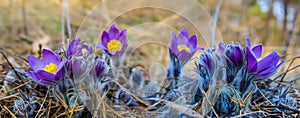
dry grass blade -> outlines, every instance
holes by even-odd
[[[48,112],[47,114],[47,118],[49,118],[51,109],[51,105],[52,99],[50,99]]]
[[[56,93],[54,93],[55,95],[59,100],[59,101],[65,109],[66,109],[70,108],[68,106],[60,96]]]
[[[70,113],[75,111],[75,112],[83,110],[83,107],[81,106],[77,106],[79,107],[74,108],[74,110],[69,110],[62,113],[54,117],[57,118],[70,114]]]
[[[172,108],[176,109],[176,110],[184,113],[192,117],[198,117],[196,118],[204,117],[202,115],[193,110],[181,105],[176,104],[176,103],[163,100],[166,104]]]
[[[9,90],[4,93],[5,94],[6,94],[20,88],[20,87],[24,86],[29,83],[33,81],[34,80],[30,80],[30,81],[24,83],[20,85]]]
[[[0,104],[2,108],[3,108],[8,111],[13,118],[17,118],[14,113],[9,110],[6,106],[3,106]]]
[[[234,118],[240,118],[244,116],[248,116],[248,115],[260,113],[264,113],[264,111],[253,111],[255,112],[251,112],[243,114],[237,116],[231,117]]]
[[[200,88],[201,91],[204,95],[204,97],[206,101],[210,106],[211,109],[216,116],[216,117],[220,117],[218,115],[213,107],[214,106],[210,100],[209,95],[208,97],[207,93],[210,94],[211,94],[212,89],[209,89],[208,92],[206,92],[202,89],[204,88]],[[215,95],[214,98],[219,94],[213,94]],[[204,106],[203,104],[202,106]],[[208,112],[207,110],[206,112]]]
[[[7,96],[0,98],[0,101],[3,100],[9,99],[13,97],[17,97],[21,94],[17,93],[9,96]]]
[[[50,88],[49,86],[45,97],[42,103],[40,108],[37,113],[35,117],[36,118],[41,110],[44,104],[47,99],[50,89]],[[41,114],[42,115],[44,112]]]
[[[93,117],[95,117],[96,114],[97,116],[99,109],[100,111],[100,106],[102,106],[102,105],[104,101],[103,101],[106,96],[106,94],[103,94],[100,99],[97,92],[93,93],[96,95],[96,98],[98,102],[98,104],[95,110]],[[105,116],[105,114],[102,115]],[[101,112],[104,113],[106,112]],[[104,106],[103,108],[105,108]],[[103,111],[104,111],[104,110],[103,109]]]
[[[10,62],[5,54],[6,53],[2,50],[0,50],[0,52],[5,59],[9,65],[13,70],[14,72],[17,76],[17,77],[21,79],[21,77],[14,67]],[[23,82],[22,80],[21,82]]]

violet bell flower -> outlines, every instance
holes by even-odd
[[[42,53],[43,60],[41,60],[33,56],[32,55],[28,56],[28,62],[30,66],[33,71],[25,70],[25,72],[33,78],[33,80],[41,84],[47,85],[51,85],[54,84],[62,78],[63,70],[63,66],[65,65],[66,61],[61,59],[60,57],[50,50],[44,49],[43,48]]]
[[[93,50],[93,48],[91,46],[84,44],[81,45],[80,42],[80,38],[76,38],[72,40],[71,43],[68,44],[66,54],[67,57],[76,56],[82,56],[86,57],[91,54],[92,54]]]
[[[186,29],[183,29],[178,35],[177,37],[175,33],[176,32],[172,32],[170,48],[172,56],[173,54],[182,64],[183,62],[182,66],[188,60],[192,57],[197,50],[203,50],[203,48],[197,46],[197,36],[195,35],[191,35],[193,36],[189,37],[188,32]]]
[[[95,62],[95,73],[97,78],[102,77],[106,72],[107,74],[107,72],[109,68],[109,67],[104,60],[100,59],[97,59]]]
[[[256,74],[258,78],[257,80],[261,79],[266,78],[274,74],[276,71],[285,61],[283,61],[278,64],[280,57],[277,52],[273,52],[267,56],[258,61],[259,58],[261,58],[262,50],[262,46],[260,45],[255,46],[251,48],[250,41],[251,40],[247,39],[248,44],[246,47],[245,54],[246,52],[247,67],[247,71],[252,74]]]
[[[242,47],[238,42],[235,46],[233,43],[229,44],[220,43],[219,46],[219,50],[225,54],[227,58],[228,61],[227,62],[233,67],[241,67],[243,63],[243,51]]]
[[[127,47],[127,41],[126,30],[122,30],[121,33],[116,26],[117,25],[112,25],[109,30],[108,32],[104,31],[102,33],[101,39],[101,43],[99,43],[96,47],[96,48],[100,48],[104,50],[105,52],[111,56],[118,56],[122,55],[125,51]]]

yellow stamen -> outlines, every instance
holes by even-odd
[[[190,51],[190,47],[189,49],[186,45],[178,45],[177,49],[178,47],[178,52],[183,51],[181,50],[185,50],[189,52]]]
[[[113,39],[114,40],[110,40],[107,44],[107,47],[108,51],[120,51],[122,49],[122,45],[120,41]]]
[[[52,63],[51,63],[47,65],[46,65],[44,69],[44,71],[54,74],[55,74],[57,69],[57,65],[56,65]]]

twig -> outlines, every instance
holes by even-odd
[[[216,41],[215,37],[216,27],[218,19],[220,8],[222,4],[223,0],[219,0],[218,4],[215,11],[213,18],[212,31],[212,35],[211,33],[212,37],[212,48],[215,48],[215,39]]]
[[[292,65],[296,59],[300,58],[300,56],[295,56],[297,57],[293,57],[291,62],[289,63],[288,67],[285,72],[281,74],[274,78],[274,80],[277,80],[280,76],[281,78],[280,82],[281,81],[283,81],[283,80],[286,75],[291,69],[290,69]]]
[[[47,114],[47,118],[49,118],[50,113],[52,105],[51,107],[51,105],[52,99],[50,99],[48,112]]]
[[[260,113],[260,112],[264,113],[264,111],[254,111],[256,112],[251,112],[243,114],[233,117],[231,118],[238,118],[252,114]]]
[[[15,74],[16,74],[19,79],[21,79],[21,77],[18,73],[10,62],[5,54],[6,53],[2,50],[0,50],[0,52],[10,66],[13,70]],[[21,83],[24,83],[22,80]]]
[[[15,113],[12,113],[6,106],[2,106],[0,103],[0,106],[4,108],[4,109],[8,111],[13,118],[18,118],[13,114]]]
[[[2,100],[8,99],[14,97],[16,97],[21,94],[17,93],[9,96],[7,96],[0,98],[0,102]]]
[[[40,108],[37,113],[35,117],[36,118],[38,118],[36,117],[40,115],[38,115],[42,108],[46,100],[50,90],[50,88],[49,86],[45,97],[40,107]]]
[[[60,117],[68,114],[72,112],[71,110],[68,110],[56,116],[55,117],[55,118],[59,118]],[[75,112],[83,110],[83,107],[81,106],[76,107],[78,108],[74,108],[75,110],[74,109]]]
[[[7,93],[15,90],[23,86],[24,86],[29,83],[33,81],[34,80],[31,80],[18,86],[13,88],[14,89],[11,89],[5,92],[4,94],[8,94]]]

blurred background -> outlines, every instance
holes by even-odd
[[[208,12],[213,17],[219,7],[217,27],[224,42],[238,41],[245,45],[244,39],[247,37],[251,38],[252,43],[262,43],[264,46],[264,51],[265,55],[273,51],[277,51],[281,54],[287,56],[286,59],[289,59],[300,54],[299,50],[300,42],[300,20],[298,15],[300,0],[214,0],[197,0]],[[64,0],[53,0],[49,1],[43,0],[1,0],[0,5],[0,49],[12,54],[25,57],[29,54],[36,54],[40,44],[44,47],[52,49],[57,49],[61,42],[63,36],[68,36],[68,31],[62,27],[66,27],[66,23],[62,24],[62,18],[64,10]],[[134,25],[137,24],[142,24],[146,22],[158,22],[162,21],[166,22],[174,17],[168,12],[161,10],[153,9],[151,10],[140,10],[127,13],[115,20],[119,26],[124,27],[121,23]],[[74,38],[82,23],[89,13],[93,9],[102,1],[100,0],[69,0],[68,3],[72,35],[71,37]],[[138,51],[136,58],[132,59],[136,64],[143,57],[151,59],[148,55],[156,52],[150,53],[146,52],[156,47],[149,48],[150,45],[143,50]],[[178,20],[174,23],[180,28],[184,27],[194,32],[193,27],[186,22]],[[99,42],[98,37],[89,37],[91,38],[82,40],[86,42]],[[168,54],[167,50],[158,48],[154,49],[162,54]],[[122,3],[115,6],[111,10],[122,8],[122,5],[127,5]],[[168,62],[161,57],[153,56],[152,59],[161,59],[162,62]],[[95,19],[87,22],[100,22],[95,15]],[[193,14],[201,14],[202,11],[194,11]],[[161,39],[167,42],[170,39]],[[127,3],[131,5],[136,3]]]

